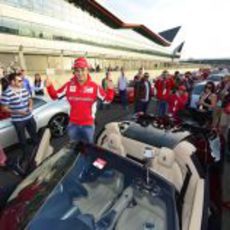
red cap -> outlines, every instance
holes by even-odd
[[[75,60],[73,66],[73,68],[89,68],[89,65],[87,61],[84,57],[80,57],[76,59]]]
[[[178,88],[178,90],[186,91],[186,87],[184,85],[180,85]]]

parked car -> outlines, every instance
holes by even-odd
[[[20,183],[10,197],[0,214],[0,225],[2,229],[8,229],[12,230],[25,229],[34,230],[39,229],[56,229],[63,230],[67,229],[92,230],[106,229],[127,230],[151,229],[166,230],[179,230],[179,221],[180,215],[177,209],[177,193],[173,185],[155,172],[149,170],[149,168],[122,156],[92,145],[85,145],[78,149],[68,149],[64,148],[46,160],[33,172]],[[198,221],[195,218],[194,223]],[[198,202],[202,202],[201,198]]]
[[[193,108],[195,109],[197,108],[197,104],[199,101],[199,97],[200,99],[201,94],[204,90],[204,88],[208,81],[204,81],[200,82],[194,85],[193,90],[191,92],[190,97],[189,108]],[[214,81],[215,86],[217,87],[219,83],[218,81]]]
[[[44,127],[48,126],[50,128],[52,136],[59,137],[64,135],[68,124],[69,110],[69,105],[65,99],[57,100],[55,101],[51,100],[47,97],[33,97],[33,114],[36,121],[37,127],[37,131]],[[8,118],[6,114],[0,116],[2,118],[0,124],[0,128],[1,144],[3,148],[5,148],[17,143],[18,141],[15,129],[8,114]]]
[[[219,82],[224,78],[226,74],[222,73],[213,73],[209,75],[207,79],[207,81]]]
[[[134,81],[129,81],[129,84],[127,88],[127,97],[128,103],[133,103],[135,98],[134,97]],[[120,102],[120,97],[118,87],[117,89],[116,87],[115,92],[114,102]],[[151,91],[153,94],[154,90],[154,86],[152,83],[151,87]]]
[[[207,219],[214,229],[220,229],[221,221],[221,181],[223,156],[224,148],[223,139],[215,132],[207,128],[201,128],[197,122],[187,118],[184,120],[168,117],[161,118],[147,115],[148,116],[141,116],[135,121],[125,121],[109,123],[105,127],[97,137],[97,144],[102,147],[114,152],[118,152],[124,157],[143,163],[145,160],[142,153],[147,149],[155,153],[155,157],[152,163],[151,170],[164,178],[173,184],[178,194],[177,207],[182,216],[180,216],[181,229],[185,230],[190,229],[206,229]],[[194,217],[196,220],[194,224]]]

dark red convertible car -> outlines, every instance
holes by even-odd
[[[150,115],[138,116],[135,120],[109,123],[97,138],[97,143],[100,147],[89,145],[78,146],[70,149],[64,147],[57,153],[47,158],[46,155],[49,149],[49,144],[46,139],[42,146],[41,156],[35,158],[41,162],[35,170],[17,185],[18,182],[13,183],[9,176],[2,188],[9,189],[8,194],[2,189],[0,198],[5,199],[0,214],[0,228],[6,230],[16,230],[20,229],[39,230],[53,229],[64,230],[68,229],[89,230],[155,230],[193,230],[221,229],[220,223],[221,209],[220,203],[221,195],[220,177],[221,179],[222,150],[221,137],[211,130],[199,126],[194,122],[187,119],[183,121],[168,117],[158,118]]]

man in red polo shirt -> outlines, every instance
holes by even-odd
[[[95,131],[94,121],[95,117],[97,100],[99,99],[108,102],[112,102],[114,95],[114,89],[112,83],[108,83],[107,89],[106,93],[99,85],[92,81],[89,72],[89,66],[86,59],[82,57],[76,59],[73,66],[74,76],[65,84],[59,89],[55,90],[49,78],[47,77],[46,85],[48,93],[52,99],[56,99],[64,95],[65,95],[70,105],[70,122],[68,128],[68,134],[70,139],[70,143],[75,143],[81,141],[92,143],[94,138],[94,129]]]
[[[168,103],[169,105],[168,112],[174,115],[177,115],[178,112],[184,110],[189,98],[188,95],[186,88],[184,85],[182,85],[178,87],[177,91],[169,96]]]
[[[167,113],[168,107],[168,99],[172,89],[174,86],[173,80],[172,80],[170,75],[169,74],[167,70],[163,71],[160,77],[156,80],[155,85],[156,90],[157,106],[157,115],[159,116],[163,116]]]

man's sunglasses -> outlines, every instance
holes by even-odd
[[[21,83],[22,81],[22,79],[16,79],[17,82]]]
[[[212,89],[212,86],[205,86],[205,89]]]

